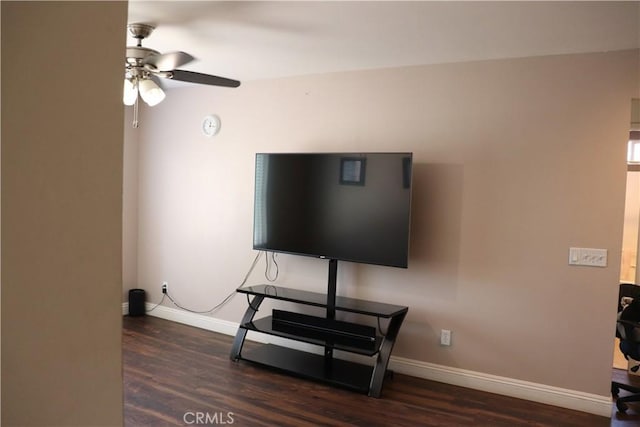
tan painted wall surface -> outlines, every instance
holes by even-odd
[[[137,253],[138,249],[137,245],[138,207],[138,177],[137,173],[138,155],[138,132],[131,124],[133,119],[132,108],[126,108],[124,128],[125,133],[124,144],[123,184],[123,249],[122,253],[123,259],[123,300],[128,302],[128,290],[137,288]]]
[[[164,103],[142,112],[138,141],[138,194],[138,236],[137,264],[138,286],[146,288],[149,302],[160,301],[160,282],[168,280],[173,295],[185,306],[198,310],[212,308],[240,283],[252,260],[253,165],[255,152],[305,151],[414,151],[414,174],[411,253],[408,270],[342,263],[339,269],[338,294],[405,305],[411,307],[393,354],[397,356],[602,395],[608,395],[624,210],[626,142],[630,115],[630,99],[638,93],[638,52],[618,52],[502,60],[332,74],[249,82],[234,90],[198,86],[170,90]],[[280,285],[323,291],[326,285],[327,261],[280,254]],[[568,248],[572,246],[606,248],[610,259],[608,268],[568,267]],[[222,117],[222,133],[211,139],[200,135],[201,118],[214,112]],[[239,297],[212,316],[238,322],[247,302]],[[452,347],[439,347],[439,330],[444,328],[453,330]],[[248,283],[264,283],[261,265]]]
[[[127,2],[2,2],[2,329],[2,425],[122,425],[121,322],[122,254],[122,174],[123,108],[121,103],[122,77]]]

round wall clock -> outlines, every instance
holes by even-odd
[[[221,125],[220,118],[216,115],[208,115],[203,118],[202,124],[202,131],[205,136],[210,137],[214,136],[219,132]]]

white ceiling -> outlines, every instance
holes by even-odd
[[[209,1],[188,2],[148,1],[130,0],[128,22],[144,22],[156,25],[156,31],[142,44],[162,52],[182,50],[199,59],[180,68],[232,78],[242,81],[351,70],[426,64],[571,53],[596,52],[636,48],[640,46],[640,2],[431,2],[415,1],[409,2],[387,1],[368,2],[314,1],[283,2]],[[134,40],[128,36],[127,45],[134,45]]]

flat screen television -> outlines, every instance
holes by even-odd
[[[408,263],[412,174],[412,153],[256,153],[253,248],[257,250],[288,253],[328,259],[406,268]]]

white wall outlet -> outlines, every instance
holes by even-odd
[[[167,281],[163,281],[162,284],[162,293],[165,294],[168,292],[168,283]]]
[[[450,346],[451,344],[451,334],[452,334],[451,330],[442,329],[441,331],[440,340],[440,344],[443,346]]]

